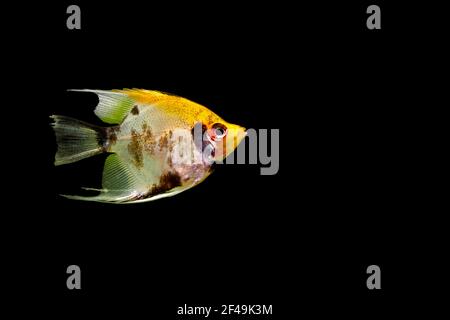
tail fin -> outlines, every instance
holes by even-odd
[[[68,117],[56,115],[50,117],[55,121],[52,124],[56,137],[57,147],[57,151],[55,157],[55,166],[71,163],[106,151],[104,147],[107,137],[105,128],[100,127],[93,125]]]

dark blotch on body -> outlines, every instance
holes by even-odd
[[[134,115],[138,115],[139,114],[139,110],[137,105],[136,105],[131,109],[131,113]]]
[[[158,184],[155,184],[151,187],[147,196],[151,196],[164,193],[174,188],[182,185],[181,178],[179,174],[175,172],[168,172],[161,175],[161,176]]]
[[[131,131],[131,140],[128,146],[128,151],[132,158],[133,162],[138,168],[142,168],[144,164],[143,162],[144,156],[143,151],[148,153],[153,154],[156,143],[154,137],[150,128],[146,123],[142,123],[142,132],[140,133],[133,129]]]
[[[151,154],[153,154],[155,145],[156,143],[150,127],[146,124],[148,123],[143,123],[142,128],[142,138],[145,150],[147,152]]]
[[[140,136],[133,128],[131,131],[131,140],[129,144],[128,145],[128,151],[130,154],[132,158],[133,162],[136,167],[141,168],[143,165],[143,150],[142,143],[140,137]]]
[[[161,136],[158,143],[159,149],[161,151],[165,148],[167,148],[169,140],[168,139],[167,135],[162,135],[164,136]]]
[[[117,141],[117,134],[120,130],[118,126],[114,127],[107,127],[100,133],[102,134],[101,139],[103,142],[103,149],[105,152],[109,152],[111,148],[111,146],[115,144]]]
[[[172,139],[172,136],[173,134],[171,129],[169,132],[169,144],[168,148],[170,153],[172,153],[174,145],[174,143]]]

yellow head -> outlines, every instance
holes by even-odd
[[[211,160],[218,161],[222,161],[229,155],[237,148],[239,144],[246,135],[245,128],[238,125],[233,124],[229,123],[218,117],[212,121],[208,122],[207,121],[203,139],[213,147],[213,150],[211,150]]]
[[[134,99],[147,104],[156,104],[166,112],[175,115],[192,128],[200,126],[203,137],[203,141],[210,150],[209,160],[214,161],[221,161],[234,151],[242,140],[246,135],[245,128],[238,125],[232,124],[227,122],[206,107],[182,97],[169,95],[154,91],[138,91],[128,90],[126,94],[133,95]]]

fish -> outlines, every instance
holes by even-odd
[[[179,96],[158,91],[141,89],[119,89],[107,90],[73,89],[71,91],[92,93],[96,94],[99,100],[94,112],[105,125],[99,126],[66,116],[58,115],[50,116],[56,140],[55,166],[70,164],[103,153],[107,154],[102,175],[102,185],[100,189],[84,187],[88,192],[96,192],[96,195],[61,195],[69,199],[120,204],[146,202],[176,195],[197,185],[206,179],[212,173],[215,163],[222,161],[234,151],[246,135],[246,131],[244,127],[227,122],[205,106]]]

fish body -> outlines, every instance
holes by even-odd
[[[96,93],[100,100],[94,112],[101,120],[110,125],[106,127],[99,127],[74,119],[62,116],[52,116],[58,148],[55,157],[55,166],[70,163],[104,152],[110,153],[105,162],[102,181],[102,189],[98,189],[99,194],[94,196],[64,195],[72,199],[118,203],[132,203],[148,201],[174,195],[190,188],[200,183],[211,173],[214,162],[223,159],[234,150],[245,135],[245,128],[228,123],[207,108],[201,105],[184,98],[155,91],[136,89],[125,89],[108,91],[96,90],[76,90]]]

